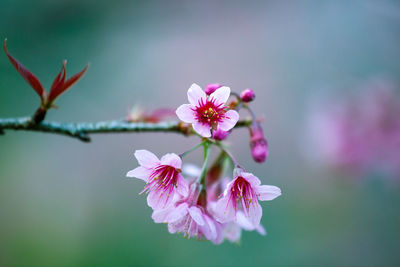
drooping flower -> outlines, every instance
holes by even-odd
[[[166,154],[160,160],[152,153],[146,150],[137,150],[134,154],[140,165],[140,166],[128,172],[126,177],[135,177],[144,180],[146,183],[145,189],[140,193],[149,192],[147,200],[149,206],[156,210],[164,208],[171,204],[175,194],[179,194],[184,196],[188,194],[188,184],[181,174],[181,168],[182,162],[180,157],[173,153]]]
[[[230,95],[230,88],[225,86],[220,88],[207,97],[205,93],[197,84],[193,84],[188,91],[188,99],[190,104],[182,104],[176,111],[177,116],[184,122],[192,124],[194,130],[203,137],[211,137],[211,129],[215,130],[220,129],[224,131],[228,131],[234,127],[239,118],[239,114],[234,110],[229,110],[225,104]]]
[[[268,155],[268,144],[263,132],[261,125],[257,122],[256,121],[249,127],[250,135],[250,143],[251,153],[253,158],[256,162],[261,163],[265,161],[267,159]]]
[[[222,198],[218,200],[215,209],[215,216],[218,221],[222,223],[226,223],[232,221],[237,221],[237,214],[239,210],[242,210],[246,218],[248,218],[252,225],[256,228],[260,223],[262,214],[262,210],[258,200],[263,201],[272,200],[281,195],[281,191],[277,186],[262,185],[259,179],[255,176],[240,169],[235,169],[233,173],[237,173],[232,181],[227,185]]]
[[[168,229],[170,233],[183,233],[185,237],[191,238],[192,237],[196,237],[199,239],[205,238],[215,243],[217,240],[217,228],[215,220],[211,218],[204,208],[198,203],[199,189],[197,184],[192,184],[192,189],[190,193],[187,197],[183,197],[175,202],[170,206],[165,209],[155,210],[152,215],[154,222],[159,223],[168,223]]]

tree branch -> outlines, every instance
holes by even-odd
[[[32,121],[31,117],[24,117],[22,118],[14,118],[0,119],[0,134],[4,134],[3,129],[31,131],[44,132],[63,135],[79,139],[84,142],[90,142],[89,134],[102,133],[145,132],[167,132],[180,133],[186,135],[190,135],[194,134],[192,128],[180,122],[173,121],[169,122],[150,123],[134,122],[129,122],[122,120],[117,120],[94,122],[66,123],[43,121],[37,124]],[[249,119],[238,121],[234,128],[243,127],[251,126],[251,120]]]

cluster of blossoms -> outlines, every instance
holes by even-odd
[[[362,88],[362,93],[356,95],[352,98],[336,101],[329,109],[329,105],[319,106],[313,113],[311,119],[311,132],[320,158],[331,165],[346,169],[360,175],[372,172],[386,174],[400,179],[400,95],[389,81],[380,81],[369,82],[367,86]]]
[[[262,185],[259,179],[251,173],[245,171],[235,160],[222,141],[228,137],[229,133],[238,121],[239,117],[238,111],[242,108],[248,109],[253,117],[252,123],[249,127],[250,131],[250,145],[253,157],[256,162],[262,162],[266,160],[268,152],[267,145],[262,129],[250,109],[248,103],[254,99],[254,91],[247,89],[241,95],[232,93],[236,100],[228,102],[231,92],[229,87],[213,84],[208,85],[204,92],[198,85],[194,84],[188,90],[189,104],[181,105],[176,111],[176,115],[185,123],[192,126],[195,133],[201,137],[201,142],[191,150],[179,155],[172,153],[167,154],[160,158],[146,150],[137,150],[134,154],[140,166],[128,172],[127,176],[143,180],[146,184],[142,192],[148,192],[147,203],[153,210],[152,219],[157,223],[166,223],[170,233],[182,233],[189,238],[193,237],[209,240],[215,244],[219,244],[225,239],[234,242],[238,242],[240,238],[242,229],[250,231],[255,230],[264,235],[265,231],[260,223],[262,211],[259,201],[272,200],[281,195],[281,190],[277,186]],[[190,164],[182,165],[182,157],[202,146],[204,150],[204,160],[202,169]],[[220,148],[221,153],[209,169],[207,165],[210,154],[210,148],[214,145]],[[233,167],[232,179],[224,176],[230,166]]]

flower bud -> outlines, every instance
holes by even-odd
[[[229,136],[230,132],[228,131],[224,131],[218,128],[217,130],[213,131],[213,139],[220,141],[224,140],[225,139]]]
[[[257,162],[260,163],[264,162],[267,158],[268,154],[268,145],[267,141],[264,136],[263,131],[261,127],[258,123],[256,123],[249,127],[250,133],[250,146],[253,159]]]
[[[255,95],[254,91],[250,89],[245,89],[247,90],[242,91],[240,95],[241,98],[243,102],[250,102],[254,100],[255,99]]]
[[[217,83],[213,83],[215,84],[208,84],[205,89],[205,93],[208,95],[212,94],[214,92],[219,88],[223,86],[222,85]]]

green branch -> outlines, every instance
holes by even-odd
[[[102,133],[112,133],[135,132],[165,132],[178,133],[186,135],[190,135],[194,133],[191,127],[175,121],[154,123],[130,122],[122,120],[117,120],[94,122],[66,123],[43,121],[37,124],[34,123],[30,117],[25,117],[21,118],[14,118],[0,119],[0,134],[4,134],[3,130],[9,129],[10,130],[16,130],[31,131],[44,132],[63,135],[73,137],[85,142],[90,142],[89,134]],[[249,119],[239,121],[234,128],[251,126],[251,120]]]

